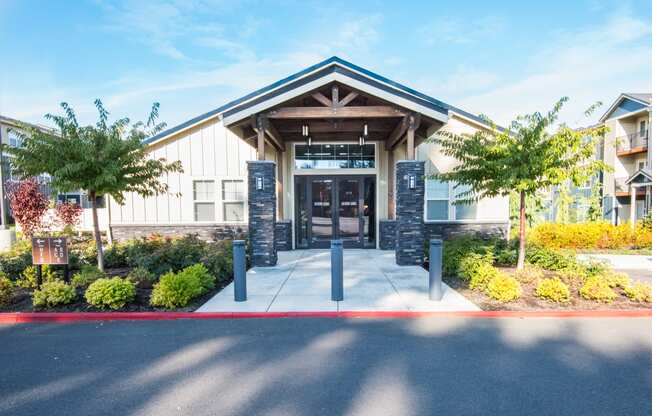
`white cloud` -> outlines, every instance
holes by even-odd
[[[475,19],[465,20],[456,19],[449,17],[444,17],[438,18],[421,27],[418,31],[426,43],[430,45],[444,43],[465,44],[469,44],[482,41],[489,37],[492,37],[504,30],[506,25],[504,17],[490,15]]]
[[[506,124],[517,114],[548,110],[562,96],[569,96],[571,100],[562,114],[562,120],[572,125],[584,125],[595,121],[601,114],[596,114],[588,120],[583,117],[583,111],[598,100],[608,105],[622,91],[652,91],[652,79],[649,75],[652,64],[652,45],[648,42],[652,27],[650,22],[622,13],[590,27],[579,30],[559,32],[550,39],[549,43],[539,47],[538,52],[529,57],[520,77],[511,82],[461,100],[458,105],[471,111],[479,111],[488,114],[498,122]]]

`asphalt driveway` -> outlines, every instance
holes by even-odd
[[[652,319],[495,319],[439,318],[394,320],[306,319],[265,319],[82,323],[0,326],[0,414],[5,415],[261,415],[537,415],[651,415],[652,407]]]

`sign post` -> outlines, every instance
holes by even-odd
[[[69,261],[67,239],[64,237],[32,237],[32,254],[33,264],[37,266],[37,284],[40,289],[42,277],[42,265],[64,265],[64,280],[68,282],[68,265]]]

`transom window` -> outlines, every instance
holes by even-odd
[[[477,215],[477,204],[473,203],[469,204],[455,203],[456,196],[460,199],[466,199],[465,193],[471,189],[467,186],[463,185],[456,185],[434,179],[427,179],[425,193],[425,219],[430,221],[465,220],[476,219]]]
[[[222,183],[223,217],[225,222],[244,222],[244,180],[223,180]]]
[[[334,144],[314,144],[310,145],[304,144],[295,144],[295,169],[348,169],[375,168],[375,144]]]

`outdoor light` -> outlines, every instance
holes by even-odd
[[[409,175],[408,178],[408,188],[411,189],[415,189],[416,187],[416,176],[414,175]]]
[[[364,139],[363,136],[359,136],[359,144],[361,147],[364,143]]]
[[[257,177],[256,180],[256,189],[259,190],[263,190],[263,178],[261,177]]]

